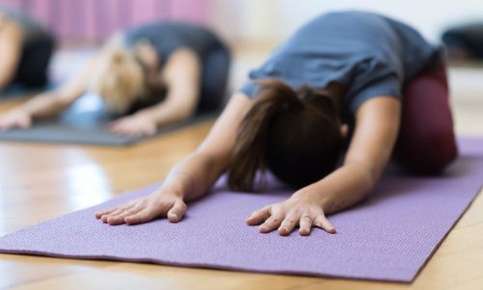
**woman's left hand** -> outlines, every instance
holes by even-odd
[[[155,122],[149,118],[141,116],[136,116],[132,116],[124,117],[111,123],[109,126],[110,131],[118,134],[132,136],[151,136],[155,134],[157,130],[157,127]]]
[[[318,227],[329,233],[333,234],[337,233],[334,227],[325,216],[325,215],[321,205],[316,200],[308,198],[308,196],[303,194],[299,195],[295,195],[287,200],[267,206],[259,210],[252,213],[246,220],[247,224],[252,225],[257,225],[262,224],[258,227],[261,233],[267,233],[278,229],[279,234],[285,236],[290,234],[296,226],[299,226],[299,231],[300,235],[309,235],[311,231],[312,227]]]

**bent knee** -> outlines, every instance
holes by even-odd
[[[458,150],[453,132],[442,131],[440,132],[435,131],[425,135],[423,138],[419,138],[403,146],[406,148],[400,148],[397,158],[401,165],[413,173],[426,175],[439,174],[453,161],[458,157]]]

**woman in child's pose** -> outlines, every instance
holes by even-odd
[[[233,97],[205,140],[196,151],[175,167],[161,187],[148,196],[119,207],[98,213],[96,217],[111,225],[143,223],[159,217],[165,217],[172,222],[180,221],[187,209],[185,202],[203,196],[223,172],[229,171],[229,185],[235,190],[252,190],[256,170],[269,169],[280,179],[293,186],[295,191],[289,199],[260,209],[247,218],[248,225],[260,224],[260,231],[266,233],[277,229],[281,235],[287,235],[298,226],[300,234],[308,235],[313,227],[319,227],[330,233],[335,233],[335,229],[325,215],[345,209],[361,201],[374,187],[392,156],[406,169],[416,174],[435,174],[441,172],[457,155],[444,64],[438,50],[429,44],[412,28],[398,21],[372,13],[352,11],[331,13],[317,17],[302,27],[283,45],[274,52],[262,66],[250,73],[250,81]],[[340,164],[340,155],[346,152]]]
[[[16,84],[31,88],[43,87],[47,84],[48,78],[48,67],[55,45],[55,41],[52,35],[41,25],[26,15],[20,12],[4,6],[0,6],[0,92],[12,85]]]
[[[215,35],[206,29],[186,23],[156,22],[130,29],[122,33],[114,35],[81,73],[55,91],[43,94],[0,117],[0,129],[25,128],[31,125],[32,119],[54,115],[64,110],[89,89],[101,96],[108,112],[124,116],[110,124],[110,129],[117,133],[128,135],[153,135],[159,126],[185,119],[197,113],[215,111],[221,107],[226,87],[230,61],[230,53],[222,41]]]

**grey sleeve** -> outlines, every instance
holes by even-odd
[[[252,99],[254,98],[258,89],[258,85],[252,81],[249,80],[241,87],[240,92]]]
[[[401,98],[401,82],[398,77],[394,74],[389,74],[384,77],[370,82],[357,91],[354,95],[350,102],[350,109],[352,113],[355,113],[361,104],[370,99],[375,97],[384,96],[393,96],[391,97]]]

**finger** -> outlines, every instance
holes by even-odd
[[[181,220],[185,213],[187,209],[187,207],[185,203],[181,200],[176,200],[172,208],[168,211],[167,216],[168,220],[175,223]]]
[[[260,226],[259,230],[263,233],[267,233],[272,231],[279,227],[281,223],[284,218],[284,213],[279,209],[272,207],[271,210],[271,216]]]
[[[116,216],[127,210],[128,210],[134,206],[136,204],[129,204],[131,205],[122,206],[124,207],[119,207],[115,209],[111,212],[107,214],[103,215],[102,215],[100,219],[105,223],[108,223],[108,218]]]
[[[113,129],[117,127],[117,126],[121,123],[117,121],[113,121],[109,123],[108,122],[107,127]]]
[[[149,127],[147,130],[147,132],[146,132],[148,136],[151,136],[155,134],[157,130],[157,129],[154,125],[153,127]]]
[[[2,130],[8,130],[16,128],[16,124],[12,122],[7,122],[9,123],[6,123],[2,125],[1,124]]]
[[[24,128],[24,124],[25,124],[24,120],[18,120],[18,119],[14,122],[13,126],[17,128],[23,129]]]
[[[112,211],[112,212],[105,214],[100,217],[100,220],[105,223],[109,222],[108,221],[108,218],[112,216],[114,216],[122,212],[123,210],[124,212],[124,208],[117,208]]]
[[[134,132],[133,132],[130,130],[122,129],[124,130],[119,130],[115,132],[116,134],[124,136],[132,137],[136,137],[138,134]]]
[[[124,127],[120,125],[118,125],[111,127],[110,130],[115,133],[120,134],[122,134],[126,132],[127,131]]]
[[[300,215],[296,210],[291,210],[293,211],[290,211],[282,222],[279,228],[278,229],[279,234],[285,236],[290,234],[298,223],[299,223]]]
[[[95,214],[98,219],[105,215],[108,215],[114,213],[115,211],[119,211],[122,209],[128,209],[136,205],[137,203],[138,202],[133,202],[125,205],[107,209],[103,210],[100,211]]]
[[[116,124],[111,124],[107,126],[107,129],[112,132],[116,132],[118,129]]]
[[[113,225],[125,224],[125,217],[136,214],[137,213],[143,209],[143,207],[139,206],[132,208],[121,213],[115,216],[112,216],[108,218],[108,224]]]
[[[117,128],[119,129],[115,130],[115,133],[122,135],[136,137],[143,133],[141,133],[133,128],[127,127],[123,127],[121,128]]]
[[[333,234],[337,233],[335,228],[322,213],[315,218],[314,223],[317,227],[321,228],[327,232]]]
[[[126,125],[121,122],[112,122],[108,127],[108,129],[114,132],[118,132],[118,133],[126,131],[129,128]]]
[[[142,131],[134,130],[128,133],[130,135],[128,136],[135,137],[141,137],[145,135]]]
[[[104,215],[106,215],[113,212],[114,211],[118,209],[116,208],[111,208],[111,209],[100,211],[95,214],[96,218],[99,219]]]
[[[263,222],[270,217],[270,206],[266,206],[268,207],[265,207],[252,213],[246,220],[247,224],[250,225],[255,225],[259,224]]]
[[[118,127],[116,126],[111,126],[107,128],[110,132],[117,134],[119,134],[120,131]]]
[[[136,126],[132,126],[130,129],[130,133],[137,136],[144,136],[148,134],[149,130],[145,128]]]
[[[125,223],[131,225],[143,223],[153,220],[155,218],[160,215],[160,212],[156,210],[153,208],[144,208],[144,209],[133,215],[128,216],[124,218]]]
[[[148,137],[153,136],[155,132],[155,131],[150,130],[148,129],[149,130],[144,130],[142,134],[141,135]]]
[[[26,128],[30,127],[31,123],[30,125],[30,120],[28,119],[23,119],[18,122],[18,127],[22,129],[26,129]]]
[[[308,235],[310,234],[313,221],[313,219],[308,214],[304,214],[300,219],[299,226],[299,234],[302,235]]]

